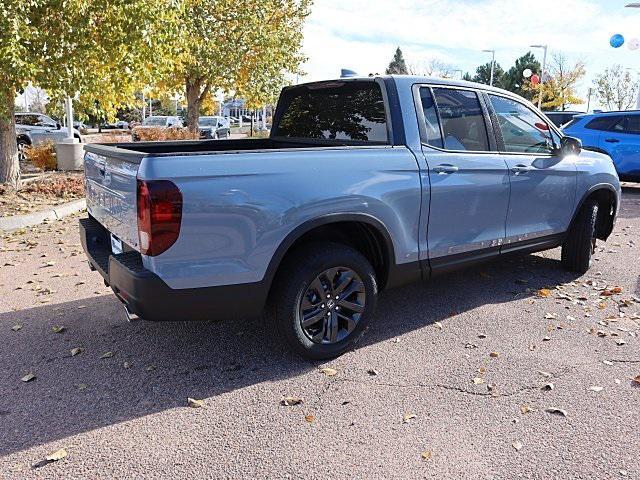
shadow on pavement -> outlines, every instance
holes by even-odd
[[[622,192],[623,196],[619,213],[619,217],[624,218],[636,218],[640,217],[640,183],[632,184],[634,183],[626,183],[622,188]]]
[[[0,374],[3,381],[0,385],[0,424],[2,428],[0,454],[6,454],[83,432],[176,407],[185,407],[186,397],[207,398],[256,384],[296,377],[314,368],[316,364],[305,361],[274,345],[270,330],[263,321],[191,322],[154,323],[141,321],[126,324],[121,306],[114,296],[110,295],[0,314]],[[576,277],[561,268],[558,261],[529,254],[523,257],[509,257],[484,266],[441,277],[437,281],[409,286],[383,293],[373,326],[362,341],[361,346],[390,339],[485,304],[508,302],[531,295],[533,289],[569,281]],[[20,380],[30,370],[38,377],[27,384]],[[81,354],[71,358],[70,350],[76,347],[85,349]],[[54,325],[65,325],[64,333],[52,333]],[[24,326],[16,333],[10,328],[18,322]],[[100,358],[106,352],[114,353],[110,358]]]

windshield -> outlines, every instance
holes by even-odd
[[[200,117],[199,122],[200,126],[216,126],[217,124],[217,117]]]
[[[143,125],[146,126],[165,126],[167,122],[165,117],[148,117],[143,121]]]

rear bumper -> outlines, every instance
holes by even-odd
[[[146,320],[162,321],[183,320],[212,320],[254,317],[261,315],[269,291],[261,282],[224,286],[183,289],[171,289],[159,276],[143,267],[141,255],[137,252],[133,251],[115,255],[111,253],[109,233],[99,222],[90,217],[80,220],[79,225],[81,243],[92,268],[98,271],[117,296],[131,312]]]

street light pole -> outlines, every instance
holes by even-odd
[[[491,68],[490,71],[490,81],[488,85],[493,86],[494,77],[495,61],[495,50],[487,49],[481,51],[492,54]]]
[[[538,109],[542,109],[541,108],[543,89],[544,78],[546,67],[547,54],[548,50],[548,45],[531,45],[530,48],[539,48],[543,49],[544,53],[543,57],[543,61],[540,78],[540,89],[538,101]]]

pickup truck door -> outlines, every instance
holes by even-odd
[[[509,173],[503,158],[495,149],[495,140],[488,130],[488,113],[481,97],[472,89],[445,87],[421,87],[416,88],[416,95],[423,152],[428,166],[430,189],[430,207],[427,231],[428,255],[432,270],[444,270],[458,263],[498,255],[501,242],[505,235],[505,224],[509,199]]]
[[[488,94],[488,105],[492,108],[498,145],[508,166],[511,189],[509,208],[507,219],[505,244],[502,248],[503,253],[509,249],[508,245],[518,243],[520,247],[523,242],[535,243],[546,237],[567,232],[573,214],[577,184],[577,174],[574,156],[564,157],[557,155],[554,145],[559,145],[560,137],[545,119],[528,106],[510,97],[493,94]]]

